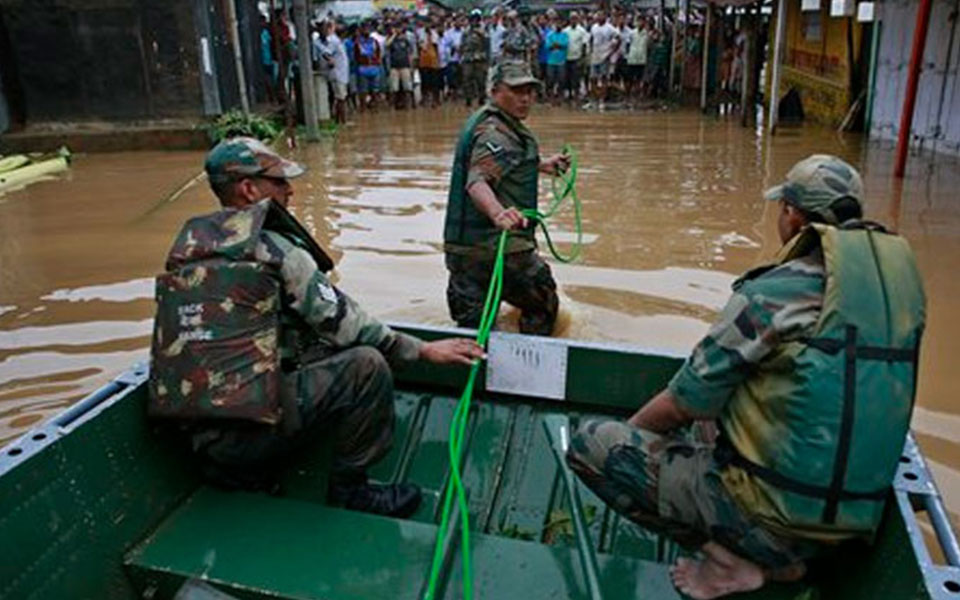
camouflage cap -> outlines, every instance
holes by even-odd
[[[207,155],[204,167],[211,181],[222,181],[247,176],[256,176],[289,179],[302,175],[306,170],[304,166],[296,162],[285,159],[258,139],[247,137],[236,137],[226,139],[217,144]]]
[[[211,180],[222,180],[244,176],[260,176],[289,179],[297,177],[305,173],[305,168],[300,164],[283,158],[261,141],[248,137],[235,137],[221,141],[208,153],[204,167]]]
[[[863,189],[861,178],[856,169],[838,157],[830,155],[817,154],[810,156],[794,165],[787,174],[785,182],[767,190],[764,195],[767,200],[782,200],[802,210],[821,216],[827,223],[838,224],[838,219],[831,208],[835,202],[844,198],[850,198],[862,205]]]
[[[529,64],[525,61],[511,60],[497,62],[492,68],[492,72],[490,78],[490,85],[494,86],[499,83],[503,83],[511,87],[519,86],[529,84],[536,84],[539,88],[543,84],[533,75]]]

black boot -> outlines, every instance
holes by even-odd
[[[419,487],[413,484],[406,483],[385,485],[368,483],[365,476],[353,474],[331,476],[328,500],[332,505],[341,506],[348,509],[401,518],[407,518],[415,512],[421,501],[421,493]]]

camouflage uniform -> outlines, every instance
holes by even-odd
[[[689,430],[662,435],[619,422],[590,421],[582,426],[573,438],[567,460],[583,481],[611,506],[647,529],[670,536],[686,546],[696,547],[711,539],[747,558],[767,567],[783,566],[815,555],[818,544],[777,534],[760,525],[740,508],[723,483],[724,464],[718,455],[714,436],[708,433],[711,426],[698,425]],[[743,285],[738,285],[724,312],[668,385],[680,407],[702,419],[717,418],[732,391],[780,340],[799,337],[811,331],[818,319],[823,298],[824,276],[822,257],[815,253],[784,264]],[[788,293],[776,294],[784,282],[802,285],[787,285]],[[755,293],[758,283],[766,293]]]
[[[474,100],[482,101],[486,94],[486,84],[489,44],[488,39],[482,27],[478,23],[472,25],[464,32],[461,43],[461,51],[463,74],[464,97],[468,104]]]
[[[539,154],[536,138],[522,123],[494,105],[487,105],[472,116],[458,146],[446,216],[444,247],[448,272],[447,300],[451,316],[460,326],[474,328],[478,326],[488,287],[500,230],[475,208],[466,191],[470,184],[481,180],[489,184],[503,207],[536,208]],[[532,222],[526,230],[511,232],[507,245],[504,269],[503,299],[521,310],[520,329],[524,334],[551,335],[559,304],[555,283],[550,268],[537,253]],[[499,63],[493,70],[499,72],[503,66],[516,63]],[[529,76],[529,67],[523,64],[524,73]]]
[[[586,483],[613,507],[641,525],[693,546],[712,540],[765,567],[780,567],[815,555],[824,543],[859,537],[870,539],[878,526],[909,423],[924,316],[923,287],[907,242],[860,218],[862,185],[855,169],[834,156],[815,155],[795,165],[784,184],[769,190],[765,196],[804,212],[807,224],[781,250],[776,263],[750,271],[734,283],[734,292],[721,315],[667,386],[674,405],[691,418],[715,422],[720,434],[702,435],[702,426],[660,434],[616,422],[587,422],[573,437],[567,461]]]
[[[511,60],[517,60],[529,63],[531,50],[536,48],[538,43],[536,36],[529,31],[524,25],[517,23],[504,33],[502,45],[502,60],[506,61]]]
[[[393,394],[391,370],[418,359],[422,341],[394,331],[364,312],[352,299],[334,286],[325,273],[333,264],[307,233],[283,207],[269,199],[243,209],[228,209],[187,222],[168,259],[168,273],[158,278],[158,318],[154,336],[151,411],[157,416],[178,417],[187,424],[195,451],[212,460],[212,469],[222,481],[244,485],[272,478],[284,455],[323,428],[331,429],[334,449],[333,473],[361,473],[389,449],[393,428]],[[266,164],[277,156],[253,139],[231,144],[223,143],[212,151],[206,167],[211,179],[248,168],[266,176],[289,177],[299,174],[287,160],[274,165]],[[219,280],[209,274],[231,274],[240,271],[262,274],[261,281],[276,282],[273,298],[250,297],[255,289],[245,280],[225,289],[209,287]],[[252,303],[265,316],[251,324],[268,328],[270,314],[276,314],[272,332],[248,348],[251,320],[230,318]],[[188,290],[165,285],[171,278],[189,280],[195,296],[185,296]],[[222,373],[212,373],[207,367],[213,359],[224,366]],[[257,381],[270,381],[272,375],[280,375],[277,384],[263,387]]]
[[[255,251],[256,260],[283,282],[284,308],[281,314],[280,348],[283,370],[281,395],[286,395],[282,420],[277,423],[236,427],[217,424],[211,427],[203,425],[194,437],[195,449],[224,465],[263,465],[267,473],[272,462],[320,427],[331,427],[334,440],[334,470],[362,471],[389,450],[393,424],[393,394],[391,370],[418,359],[421,341],[393,331],[366,313],[348,296],[332,285],[313,257],[293,240],[280,233],[265,230],[260,232]]]
[[[504,263],[502,299],[520,310],[519,328],[521,332],[539,335],[551,335],[559,304],[555,283],[549,266],[533,251],[506,254]],[[493,268],[493,257],[488,254],[469,255],[448,252],[445,257],[445,263],[450,275],[447,290],[448,306],[452,317],[462,327],[476,328],[479,323]]]

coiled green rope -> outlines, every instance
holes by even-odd
[[[444,540],[447,536],[453,503],[455,497],[460,516],[463,598],[468,600],[472,599],[472,570],[470,544],[469,509],[466,493],[461,477],[462,446],[476,379],[482,362],[478,360],[472,364],[465,387],[456,407],[450,426],[449,455],[451,467],[451,479],[446,491],[434,551],[427,589],[423,600],[434,600],[444,557]],[[530,209],[522,211],[524,216],[540,225],[551,254],[558,260],[567,264],[579,257],[582,241],[581,208],[575,187],[578,169],[578,156],[570,146],[565,145],[562,152],[570,157],[570,165],[566,171],[554,175],[551,184],[553,198],[545,212]],[[504,257],[509,232],[503,230],[499,237],[493,269],[476,338],[477,344],[485,349],[499,310],[503,281]],[[576,240],[568,255],[561,254],[554,245],[545,222],[554,215],[567,198],[573,200]]]

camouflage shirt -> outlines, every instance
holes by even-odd
[[[482,28],[478,27],[470,27],[464,32],[461,43],[461,54],[463,62],[486,62],[488,59],[488,53],[489,45],[487,37]]]
[[[773,354],[778,345],[812,334],[818,322],[824,298],[825,274],[822,251],[818,248],[811,253],[767,270],[754,278],[756,269],[734,283],[734,292],[719,318],[670,382],[669,388],[681,409],[698,418],[707,419],[719,417],[722,423],[724,409],[737,387],[749,378],[761,376],[766,366],[766,359]]]
[[[529,57],[529,52],[537,47],[538,43],[537,37],[522,25],[516,25],[505,32],[503,37],[502,48],[502,55],[504,60],[527,60]]]
[[[282,278],[289,305],[312,329],[320,344],[332,351],[354,346],[366,345],[378,348],[393,367],[418,360],[422,342],[416,338],[394,331],[368,314],[352,299],[334,286],[307,251],[293,243],[283,235],[273,231],[262,231],[255,251],[257,260],[272,266],[278,270]]]
[[[489,112],[473,129],[473,141],[467,173],[465,189],[477,182],[484,181],[496,192],[498,201],[505,207],[516,207],[523,208],[531,204],[536,207],[536,191],[532,194],[534,198],[525,197],[528,192],[521,182],[532,177],[535,185],[539,174],[537,167],[539,160],[538,142],[532,132],[519,120],[506,113],[493,103],[484,108]],[[516,232],[508,238],[507,252],[511,253],[534,249],[536,245],[531,227],[529,231]],[[474,247],[445,243],[445,250],[456,253],[473,253]],[[491,246],[495,245],[497,235],[490,239]]]

